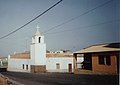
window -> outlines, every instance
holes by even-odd
[[[22,66],[23,70],[24,68],[24,63]]]
[[[99,55],[98,60],[99,58],[99,64],[107,65],[111,65],[111,61],[110,63],[111,60],[109,55]]]
[[[99,56],[99,64],[105,64],[104,60],[104,56]]]
[[[26,65],[26,70],[28,70],[28,65]]]
[[[56,65],[56,69],[60,69],[60,64],[58,62]]]
[[[110,60],[110,56],[106,56],[106,64],[109,65],[111,64]]]
[[[41,37],[39,37],[39,44],[41,40]]]

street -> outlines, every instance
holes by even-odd
[[[29,73],[13,72],[2,72],[2,74],[20,83],[27,85],[119,85],[118,81],[119,83],[119,80],[118,75],[82,75],[84,74],[80,75],[82,74],[76,75],[76,74],[60,73],[49,73],[37,74]]]

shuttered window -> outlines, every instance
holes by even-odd
[[[104,60],[104,56],[101,56],[100,54],[99,59],[99,64],[105,64]]]
[[[26,70],[28,70],[28,65],[26,65]]]
[[[23,70],[24,68],[24,63],[22,66]]]
[[[111,60],[109,55],[99,55],[98,57],[99,61],[98,59],[99,63],[99,64],[106,65],[111,65]]]
[[[111,65],[111,61],[110,56],[106,56],[106,63],[107,65]]]
[[[41,37],[39,37],[39,44],[41,40]]]

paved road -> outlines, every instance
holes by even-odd
[[[53,73],[37,74],[28,73],[12,72],[3,72],[2,74],[14,80],[24,84],[27,85],[119,85],[118,81],[119,83],[119,80],[118,75],[79,75],[71,74]]]

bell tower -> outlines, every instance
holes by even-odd
[[[30,54],[31,52],[31,64],[32,62],[31,68],[31,72],[35,73],[36,72],[41,72],[41,73],[46,71],[46,44],[44,42],[44,36],[40,34],[42,33],[39,32],[39,26],[35,27],[37,28],[37,30],[34,35],[35,36],[32,36],[31,50]]]

